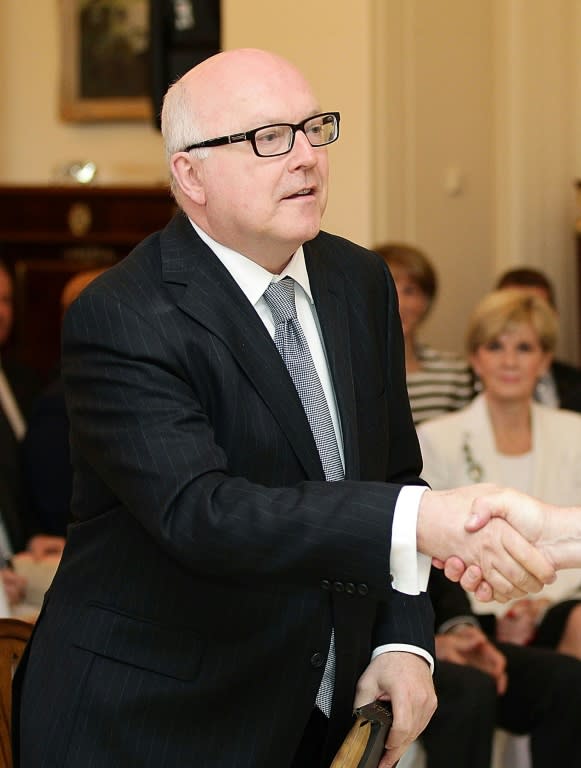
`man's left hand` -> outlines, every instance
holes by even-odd
[[[373,659],[359,680],[357,686],[354,708],[380,699],[391,701],[393,712],[393,722],[386,744],[386,751],[377,768],[393,768],[409,746],[425,728],[436,709],[437,701],[429,665],[423,657],[408,652],[390,651],[379,655]]]

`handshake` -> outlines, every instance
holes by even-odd
[[[434,565],[444,569],[446,576],[485,602],[493,599],[502,602],[541,590],[544,585],[553,582],[557,569],[581,567],[581,507],[555,507],[516,491],[485,484],[479,484],[446,491],[426,491],[423,495],[418,515],[417,534],[417,550],[431,557]]]

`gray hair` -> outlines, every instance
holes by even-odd
[[[183,77],[171,85],[164,97],[161,118],[161,129],[164,142],[165,155],[170,175],[170,188],[177,200],[176,192],[178,187],[171,166],[171,157],[178,152],[183,151],[185,147],[203,140],[205,138],[195,123],[195,114],[189,99],[187,87],[183,84]],[[202,160],[208,157],[209,153],[208,147],[191,150],[195,157]]]

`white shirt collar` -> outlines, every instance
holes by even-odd
[[[243,255],[216,241],[190,219],[191,224],[202,240],[206,243],[229,272],[254,307],[270,283],[274,280],[275,282],[287,276],[292,277],[302,288],[311,303],[313,302],[309,279],[305,262],[303,247],[299,247],[288,264],[280,275],[275,275]]]

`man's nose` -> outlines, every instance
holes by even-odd
[[[294,146],[293,147],[290,154],[292,159],[298,166],[306,165],[311,166],[316,163],[316,150],[310,143],[305,133],[301,130],[297,130],[295,134]]]

